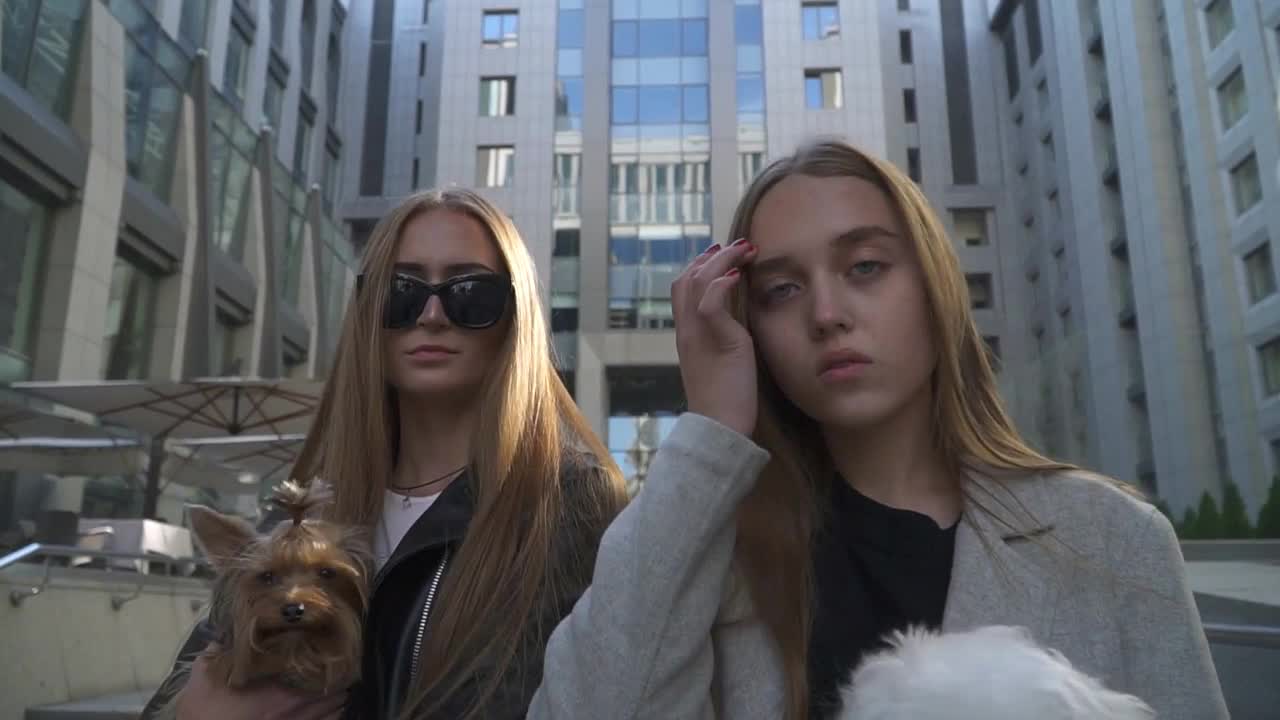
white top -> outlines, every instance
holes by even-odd
[[[391,556],[396,548],[413,525],[434,502],[439,497],[440,493],[427,496],[408,496],[385,489],[383,506],[375,532],[373,546],[376,566],[380,569]]]

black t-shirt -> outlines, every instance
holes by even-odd
[[[894,631],[922,625],[936,629],[941,625],[951,574],[956,525],[943,529],[925,514],[885,506],[859,493],[839,476],[832,480],[826,512],[814,543],[814,567],[813,626],[808,657],[811,718],[830,718],[839,707],[838,691],[865,654],[887,647],[883,637]]]

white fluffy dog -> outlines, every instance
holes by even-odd
[[[1139,698],[1109,690],[1101,682],[1077,670],[1059,652],[1039,646],[1024,628],[990,625],[967,632],[937,634],[922,629],[893,634],[890,649],[868,657],[853,673],[849,684],[842,689],[843,708],[837,720],[1150,720],[1156,713]]]

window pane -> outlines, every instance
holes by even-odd
[[[502,19],[498,14],[490,13],[485,13],[483,19],[482,36],[485,41],[496,41],[501,38],[502,30]]]
[[[682,25],[683,38],[682,53],[686,56],[699,56],[707,54],[707,22],[703,20],[683,20]]]
[[[829,37],[839,35],[840,27],[838,8],[833,5],[821,9],[819,14],[821,37]]]
[[[679,123],[681,119],[681,95],[679,86],[646,86],[638,89],[638,122],[642,124],[656,124]]]
[[[816,75],[807,75],[805,79],[806,106],[811,109],[823,109],[822,81],[820,77]]]
[[[1231,76],[1219,89],[1220,113],[1223,131],[1233,128],[1239,120],[1248,112],[1248,98],[1242,69],[1236,69]]]
[[[204,47],[205,41],[205,31],[207,19],[208,0],[184,0],[182,9],[179,32],[180,37],[187,41],[197,48]],[[273,6],[273,22],[275,8]]]
[[[740,45],[763,45],[761,13],[760,8],[748,6],[735,6],[735,42]]]
[[[514,83],[514,78],[483,78],[481,82],[480,95],[480,107],[479,111],[481,116],[506,116],[514,114],[515,110]]]
[[[641,57],[668,57],[680,55],[680,20],[647,20],[639,22],[637,28],[637,54]]]
[[[104,378],[111,380],[144,378],[148,370],[155,301],[155,279],[139,267],[117,256],[112,269],[103,342],[103,363],[102,370]]]
[[[831,109],[837,109],[843,107],[843,99],[842,76],[841,71],[825,71],[821,74],[824,107]]]
[[[1230,0],[1214,0],[1205,10],[1205,17],[1211,49],[1216,48],[1234,29],[1234,15]]]
[[[617,58],[612,61],[612,84],[615,86],[622,86],[639,84],[638,60],[627,58]]]
[[[737,82],[737,108],[739,112],[763,112],[764,105],[762,76],[756,74],[751,75],[739,75]],[[808,92],[808,80],[806,80],[806,92]]]
[[[583,45],[583,10],[562,10],[559,14],[559,22],[557,43],[560,48],[573,48],[580,49]]]
[[[811,6],[806,6],[802,8],[802,17],[803,35],[806,40],[815,40],[819,38],[819,29],[818,8]]]
[[[685,122],[702,123],[709,121],[708,112],[708,88],[704,85],[683,87],[683,118]]]
[[[6,2],[3,6],[3,24],[0,28],[0,42],[4,42],[0,49],[0,64],[4,73],[20,84],[25,84],[27,59],[37,19],[38,0],[15,0]]]
[[[617,57],[634,57],[637,52],[637,24],[633,21],[613,22],[613,39],[612,56]]]
[[[1231,181],[1237,214],[1243,214],[1260,203],[1262,198],[1262,191],[1256,154],[1251,154],[1231,171]]]
[[[582,114],[582,104],[583,82],[582,78],[562,78],[558,84],[559,91],[557,99],[557,114],[564,117],[580,118]]]
[[[680,4],[679,0],[641,0],[638,4],[639,10],[639,17],[642,19],[655,19],[678,18],[680,15]]]
[[[639,14],[638,7],[639,0],[613,0],[613,10],[612,15],[615,19],[622,20],[630,20],[638,18]]]
[[[172,166],[175,154],[172,147],[177,128],[182,99],[182,95],[163,73],[153,71],[151,78],[153,85],[150,92],[150,100],[143,139],[140,174],[138,179],[148,186],[157,197],[165,201],[169,199]]]
[[[0,280],[0,383],[29,379],[34,348],[34,333],[43,260],[47,211],[6,183],[0,180],[0,226],[6,229],[0,235]]]
[[[911,31],[902,29],[899,33],[900,57],[901,64],[913,64],[913,49]]]
[[[672,57],[643,59],[638,61],[640,85],[676,85],[681,84],[681,70],[682,58]]]
[[[1259,348],[1259,356],[1263,378],[1264,392],[1268,397],[1280,394],[1280,339],[1270,341]]]
[[[683,84],[709,84],[709,65],[707,57],[682,57],[680,61],[680,77],[678,81]]]
[[[637,119],[637,90],[633,87],[615,87],[612,91],[613,95],[612,112],[612,122],[616,124],[634,124]]]
[[[582,51],[578,49],[565,49],[558,52],[557,69],[557,73],[562,76],[580,76],[583,74],[582,69]]]
[[[1244,259],[1250,303],[1254,304],[1273,294],[1276,290],[1275,273],[1271,258],[1269,242],[1264,244],[1247,255]]]
[[[507,187],[512,184],[514,171],[514,149],[509,146],[499,146],[497,147],[482,147],[478,149],[477,174],[477,184],[483,187]]]
[[[60,116],[64,116],[69,103],[68,98],[70,81],[74,74],[73,63],[79,42],[84,6],[83,0],[65,0],[61,2],[43,2],[35,32],[25,84],[28,91],[47,108]],[[0,3],[4,16],[2,22],[8,22],[8,8]],[[18,40],[22,47],[26,47],[26,38]]]

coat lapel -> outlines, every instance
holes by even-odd
[[[972,470],[965,492],[965,506],[956,537],[951,579],[943,622],[943,631],[963,631],[986,625],[1012,625],[1025,627],[1042,639],[1052,623],[1057,591],[1044,568],[1015,546],[1047,536],[1051,527],[1038,522],[1027,509],[1028,499],[1022,489],[1034,482],[1033,478],[1013,476],[1000,482]]]

